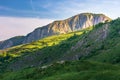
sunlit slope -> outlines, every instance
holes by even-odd
[[[83,33],[91,31],[94,28],[92,27],[85,29],[79,31],[73,32],[66,34],[57,35],[45,38],[42,39],[28,44],[16,46],[17,47],[12,47],[2,51],[1,52],[0,57],[1,55],[1,65],[4,65],[1,67],[6,68],[4,67],[8,66],[8,68],[16,69],[28,67],[33,66],[35,66],[47,63],[52,62],[59,59],[63,54],[67,52],[68,49],[69,51],[71,47],[78,41],[80,37],[77,36],[81,36]]]
[[[83,34],[83,32],[92,30],[93,27],[92,27],[78,31],[69,33],[68,34],[64,34],[52,36],[45,38],[39,40],[31,43],[17,46],[13,47],[3,50],[1,50],[1,53],[4,52],[16,55],[21,55],[22,52],[23,54],[27,52],[29,53],[30,51],[30,53],[35,51],[39,49],[43,49],[41,48],[52,46],[57,45],[66,40],[69,39],[69,38],[74,36]]]

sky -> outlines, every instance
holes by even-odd
[[[118,17],[120,17],[120,0],[0,0],[0,41],[3,40],[7,39],[11,37],[22,35],[26,35],[28,33],[32,32],[35,28],[40,27],[41,27],[50,23],[54,21],[55,20],[62,20],[70,17],[80,13],[90,12],[91,13],[102,13],[108,16],[113,19],[115,19]]]

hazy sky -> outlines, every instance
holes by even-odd
[[[80,13],[88,12],[97,13],[102,13],[114,19],[118,17],[120,17],[120,0],[0,0],[0,40],[3,40],[14,36],[21,35],[25,35],[30,32],[34,30],[35,28],[40,27],[49,23],[53,21],[53,20],[64,19]]]

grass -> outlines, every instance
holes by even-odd
[[[95,62],[83,61],[71,61],[73,62],[66,61],[68,62],[58,63],[54,63],[50,65],[46,68],[40,68],[42,67],[34,68],[28,68],[18,71],[12,72],[8,72],[4,74],[0,75],[2,80],[82,80],[80,79],[85,80],[107,80],[105,79],[114,80],[119,80],[120,78],[120,68],[119,66],[115,66],[111,64],[107,64]]]

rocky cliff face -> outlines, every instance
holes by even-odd
[[[79,14],[67,19],[58,21],[54,21],[54,22],[42,27],[36,29],[32,32],[30,33],[26,36],[24,38],[22,42],[23,43],[18,43],[20,44],[29,43],[33,41],[35,41],[45,37],[57,34],[61,34],[70,32],[80,30],[84,28],[86,28],[97,24],[101,22],[110,21],[111,19],[103,14],[99,14],[87,13],[81,13],[83,14]],[[4,42],[3,40],[2,44],[3,46],[1,48],[0,49],[2,49],[6,48],[11,47],[11,42],[8,44],[4,45],[3,44]],[[9,46],[5,47],[6,45],[10,45]],[[1,47],[1,42],[0,41],[0,45]],[[13,43],[14,45],[14,42]]]
[[[72,17],[65,20],[58,21],[54,21],[54,22],[42,27],[36,29],[32,32],[28,34],[23,42],[24,43],[28,43],[42,38],[48,36],[56,34],[66,33],[79,30],[84,28],[88,28],[87,27],[95,25],[101,22],[109,21],[112,20],[108,17],[102,14],[97,14],[87,13],[83,13]]]

